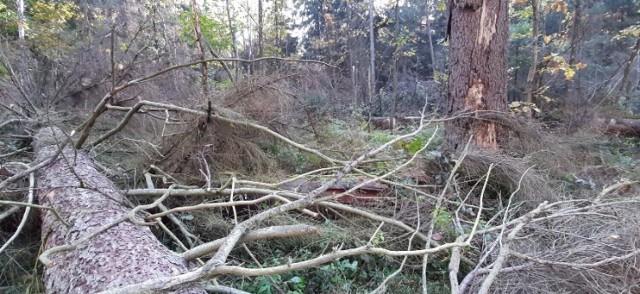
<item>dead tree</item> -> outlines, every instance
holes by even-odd
[[[47,293],[95,293],[156,278],[168,277],[186,272],[187,266],[185,260],[161,244],[148,227],[139,225],[143,220],[128,204],[122,192],[107,178],[99,172],[87,154],[68,145],[54,162],[39,171],[38,180],[39,191],[37,195],[41,205],[53,207],[59,212],[61,219],[49,210],[42,210],[42,235],[45,253],[40,258],[45,263],[44,280]],[[47,127],[40,130],[35,138],[34,147],[39,161],[54,156],[66,139],[60,129]],[[178,293],[205,293],[203,290],[192,288],[179,291]]]

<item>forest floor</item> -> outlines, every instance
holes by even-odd
[[[524,216],[544,200],[556,206],[545,213],[556,218],[529,224],[519,238],[510,242],[515,251],[506,267],[529,266],[526,271],[514,271],[500,275],[494,286],[504,292],[549,293],[569,289],[577,282],[584,282],[585,293],[596,292],[599,283],[606,280],[611,291],[639,289],[633,278],[640,275],[633,265],[636,255],[599,265],[587,266],[601,261],[634,253],[639,221],[633,210],[638,204],[640,169],[640,142],[638,138],[606,135],[587,129],[569,134],[539,130],[539,146],[509,147],[501,157],[472,150],[460,158],[447,158],[439,152],[443,127],[434,122],[413,137],[398,141],[325,192],[338,194],[372,177],[389,174],[372,185],[362,187],[347,196],[336,198],[335,202],[408,224],[440,243],[453,242],[471,227],[477,217],[485,234],[463,253],[469,262],[462,261],[458,275],[460,282],[477,268],[479,259],[496,257],[498,253],[492,246],[507,234],[491,229]],[[421,273],[426,270],[429,293],[450,293],[451,256],[444,252],[430,256],[425,268],[422,255],[404,258],[373,254],[346,257],[304,270],[259,277],[223,276],[217,281],[251,293],[365,293],[384,283],[387,293],[415,293],[422,288]],[[320,213],[320,217],[284,214],[269,219],[263,226],[302,223],[314,225],[320,232],[318,236],[256,241],[233,253],[228,263],[250,267],[271,267],[311,259],[323,253],[370,244],[392,250],[410,250],[424,247],[424,242],[402,229],[387,227],[379,231],[380,221],[318,204],[310,209]],[[304,193],[330,179],[334,172],[316,172],[328,166],[318,156],[268,138],[254,141],[250,148],[235,151],[229,135],[215,137],[216,143],[225,142],[217,151],[219,166],[207,157],[216,177],[213,185],[223,185],[230,177],[274,183],[304,173],[311,174],[280,188]],[[393,134],[387,130],[367,130],[366,125],[358,121],[332,120],[317,124],[312,132],[296,132],[293,139],[332,157],[354,158],[415,129],[415,125],[404,126]],[[0,290],[4,293],[43,293],[41,266],[37,261],[41,246],[38,216],[34,213],[18,240],[0,256]],[[164,150],[167,146],[149,148],[139,141],[133,140],[140,128],[127,128],[106,147],[93,148],[91,154],[109,176],[125,190],[144,187],[143,173],[156,158],[152,150]],[[267,202],[237,209],[205,210],[179,214],[179,218],[202,240],[212,240],[223,237],[233,226],[233,221],[246,219],[279,202]],[[173,157],[161,166],[186,184],[200,186],[207,184],[201,173],[203,166],[185,162],[183,157]],[[14,129],[3,132],[1,149],[4,153],[28,147]],[[21,219],[18,213],[1,222],[0,230],[3,239],[13,232]],[[173,198],[167,206],[198,204],[203,199]],[[170,248],[180,250],[166,233],[156,229],[157,236]],[[544,287],[528,280],[542,277],[551,273],[557,273]],[[20,199],[26,184],[21,183],[14,187],[15,194],[4,196],[10,199]],[[483,283],[481,278],[467,284],[468,289],[476,289]],[[215,138],[198,137],[199,145]],[[384,280],[401,268],[391,283]],[[549,264],[564,267],[561,275]],[[250,163],[241,159],[248,154],[253,157]],[[481,217],[477,215],[479,206],[484,211]],[[109,129],[109,124],[95,129]],[[246,193],[246,199],[257,196]],[[143,121],[138,126],[148,127]]]

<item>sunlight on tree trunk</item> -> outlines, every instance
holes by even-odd
[[[530,107],[530,110],[526,112],[528,119],[532,118],[533,109],[531,106],[533,102],[533,86],[537,71],[538,55],[539,45],[538,47],[539,27],[539,16],[540,12],[538,0],[531,0],[533,9],[532,18],[533,25],[532,30],[532,55],[531,64],[526,81],[525,92],[527,105]]]
[[[18,39],[20,40],[24,40],[25,36],[25,28],[24,7],[24,0],[16,0],[17,10],[17,14],[18,34]]]
[[[447,110],[448,116],[454,116],[466,113],[472,113],[475,119],[458,118],[445,122],[445,149],[455,153],[461,150],[469,136],[473,136],[474,142],[478,147],[490,150],[499,150],[501,144],[505,139],[506,134],[501,125],[495,122],[477,119],[482,111],[490,111],[507,112],[507,51],[508,29],[508,0],[462,1],[449,0],[450,15],[450,47],[451,69],[449,80],[449,88]]]

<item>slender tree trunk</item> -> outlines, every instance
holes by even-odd
[[[169,277],[187,271],[185,260],[161,244],[148,227],[135,224],[126,219],[67,250],[58,251],[47,256],[51,263],[43,268],[46,293],[95,293],[160,277]],[[126,216],[131,210],[123,193],[106,177],[99,172],[90,158],[85,152],[68,145],[53,163],[41,170],[38,175],[38,194],[39,204],[55,208],[68,227],[49,210],[42,210],[42,237],[45,250],[64,245],[72,244],[113,222]],[[35,135],[34,148],[38,161],[50,158],[58,151],[58,145],[67,138],[60,130],[54,127],[45,127]],[[177,293],[206,293],[198,289],[186,289]],[[136,221],[143,221],[142,215],[135,215]]]
[[[370,132],[370,124],[372,116],[373,106],[373,96],[375,92],[375,39],[373,19],[374,17],[374,0],[370,0],[369,7],[369,28],[370,50],[369,79],[368,95],[369,97],[369,108],[368,129]]]
[[[196,41],[198,49],[200,52],[200,58],[203,62],[206,58],[205,47],[203,42],[199,17],[197,4],[195,0],[191,0],[194,17],[194,28],[196,36]],[[208,89],[207,80],[208,74],[207,65],[204,61],[201,65],[202,85],[202,93],[204,97],[208,99]]]
[[[475,145],[486,150],[499,150],[501,144],[507,139],[507,132],[503,130],[503,126],[497,122],[480,119],[485,111],[507,112],[507,59],[508,37],[508,0],[449,0],[450,19],[449,21],[451,65],[448,90],[447,114],[453,117],[464,113],[473,115],[473,118],[460,118],[448,120],[445,124],[444,149],[450,152],[457,153],[463,148],[469,137],[473,135],[473,141]]]
[[[24,4],[24,0],[16,0],[17,11],[18,39],[21,41],[25,39],[25,25],[24,8],[25,10]]]
[[[263,27],[264,23],[263,14],[264,14],[263,9],[263,0],[258,0],[258,38],[257,42],[258,48],[258,58],[263,57]]]
[[[435,58],[435,54],[432,37],[431,20],[430,18],[431,14],[431,10],[432,0],[426,0],[426,4],[425,8],[426,12],[426,26],[430,52],[431,64],[434,78],[435,74],[438,70],[438,66]]]
[[[280,26],[281,26],[280,22],[281,22],[279,13],[280,13],[281,6],[282,4],[282,0],[274,0],[274,4],[273,2],[274,8],[273,12],[274,14],[274,21],[275,39],[275,43],[277,48],[281,48],[281,30]]]
[[[236,37],[236,32],[231,15],[231,7],[230,0],[226,0],[226,14],[227,12],[229,30],[231,35],[232,41],[232,48],[233,50],[234,58],[238,58],[239,57]],[[238,81],[239,75],[239,65],[240,65],[237,61],[235,64],[235,80]]]
[[[570,52],[569,57],[569,65],[573,65],[576,64],[579,45],[582,39],[581,27],[582,7],[582,0],[575,0],[574,3],[575,8],[571,32]],[[578,72],[573,79],[565,81],[567,82],[566,88],[569,92],[567,96],[570,98],[572,103],[577,103],[577,97],[580,97],[580,83],[577,77]]]
[[[537,71],[538,56],[539,22],[539,0],[532,0],[533,16],[532,14],[533,19],[532,20],[533,24],[532,31],[532,54],[531,65],[528,74],[526,82],[525,90],[526,96],[526,102],[530,107],[533,102],[533,86]],[[532,117],[533,109],[531,108],[526,114],[529,119]]]
[[[579,30],[580,32],[581,8],[581,0],[575,0],[574,2],[575,8],[572,25],[571,41],[570,46],[570,50],[569,63],[573,65],[576,61],[576,57],[579,39],[580,39],[580,35]]]
[[[248,59],[253,59],[254,55],[253,40],[253,30],[254,28],[253,23],[253,19],[251,15],[251,7],[249,1],[246,2],[247,8],[247,12],[248,34],[248,40],[249,44],[248,48]],[[253,63],[248,63],[246,64],[247,70],[247,75],[251,75],[253,72]]]
[[[393,79],[393,88],[391,109],[389,121],[390,126],[392,134],[395,128],[396,116],[396,111],[398,96],[398,61],[400,53],[399,38],[400,25],[399,24],[399,0],[396,0],[395,6],[394,17],[395,21],[394,32],[394,47],[392,71]]]

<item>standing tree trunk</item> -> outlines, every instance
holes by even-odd
[[[24,0],[16,0],[17,10],[17,16],[18,34],[18,38],[20,41],[24,40],[25,36],[25,27],[24,6]]]
[[[577,63],[579,48],[583,36],[582,31],[582,0],[574,0],[574,12],[571,33],[571,37],[569,57],[569,65],[572,66]],[[579,70],[572,79],[567,79],[565,88],[568,92],[565,99],[572,99],[568,102],[576,106],[582,103],[577,99],[580,99],[582,95],[580,93],[581,89],[579,76]]]
[[[369,80],[368,94],[369,98],[369,108],[368,129],[369,133],[371,130],[370,123],[371,123],[373,107],[373,93],[375,93],[375,39],[373,19],[374,17],[374,0],[370,0],[369,7],[369,27],[370,55],[369,74],[368,72]]]
[[[532,0],[532,5],[533,11],[532,15],[533,19],[532,20],[533,24],[532,31],[532,55],[531,66],[528,73],[525,89],[527,105],[530,107],[528,112],[526,114],[529,119],[532,117],[533,110],[532,106],[533,100],[533,86],[537,71],[538,56],[539,22],[539,13],[540,13],[538,0]]]
[[[226,11],[228,20],[228,24],[231,36],[232,42],[232,47],[234,56],[232,57],[236,58],[239,58],[236,37],[236,33],[235,28],[232,21],[233,21],[231,15],[231,7],[230,0],[226,0]],[[238,81],[239,75],[239,66],[240,64],[237,60],[235,63],[235,80]]]
[[[436,72],[438,71],[438,67],[435,58],[435,54],[432,37],[431,21],[430,16],[431,18],[431,10],[432,2],[431,0],[427,0],[426,3],[425,7],[426,17],[426,26],[429,45],[430,52],[431,64],[433,73],[433,77],[435,80]]]
[[[392,67],[393,84],[393,88],[392,101],[389,121],[390,125],[390,129],[392,133],[394,132],[396,119],[396,110],[398,98],[398,61],[400,52],[399,39],[399,33],[400,29],[399,20],[399,0],[396,0],[395,6],[394,17],[395,26],[394,29],[394,47]]]
[[[508,0],[449,0],[450,17],[449,21],[450,43],[450,71],[448,91],[447,112],[449,116],[455,116],[463,114],[473,115],[471,119],[462,117],[445,122],[444,149],[450,152],[456,153],[462,149],[470,136],[473,136],[473,143],[482,149],[497,151],[505,140],[507,134],[498,122],[479,119],[485,111],[507,112],[507,78]]]
[[[258,41],[257,39],[258,45],[258,58],[263,57],[264,52],[263,51],[263,45],[264,47],[263,40],[263,30],[264,20],[263,13],[264,15],[263,8],[263,0],[258,0]]]
[[[203,62],[206,58],[205,47],[202,38],[202,32],[199,17],[197,5],[196,1],[192,0],[192,7],[194,15],[194,28],[196,36],[196,41],[198,48],[200,52],[200,57]],[[207,79],[208,73],[206,61],[201,63],[202,87],[202,92],[204,97],[208,99],[208,92]]]
[[[153,278],[166,277],[186,272],[187,268],[184,260],[161,244],[148,227],[137,225],[127,219],[110,227],[85,241],[65,250],[58,251],[47,256],[50,263],[44,267],[44,281],[46,293],[94,293],[127,285],[139,283]],[[64,245],[74,244],[86,236],[127,215],[131,210],[123,193],[107,178],[99,172],[87,154],[68,145],[52,164],[40,170],[38,177],[38,199],[40,204],[56,209],[62,218],[69,226],[64,225],[50,210],[42,210],[42,236],[45,250]],[[40,130],[35,137],[34,147],[38,161],[45,160],[54,155],[58,149],[58,145],[67,138],[59,129],[46,127]],[[186,289],[177,293],[206,293],[198,289]],[[139,221],[143,220],[139,214],[133,217]]]

